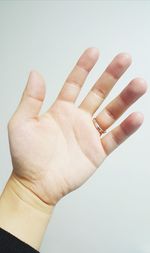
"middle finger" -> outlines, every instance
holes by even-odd
[[[97,81],[87,95],[82,102],[79,107],[92,115],[93,115],[102,103],[113,87],[118,80],[131,64],[131,56],[127,53],[121,53],[114,57],[114,58],[111,63],[110,63]]]

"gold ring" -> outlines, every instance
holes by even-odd
[[[105,131],[107,130],[103,130],[99,125],[96,120],[96,118],[93,118],[93,122],[96,128],[100,134],[101,135],[107,132]]]

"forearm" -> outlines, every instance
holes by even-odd
[[[4,229],[18,238],[31,246],[36,249],[39,250],[41,243],[49,221],[51,215],[53,210],[53,206],[50,206],[43,202],[35,195],[29,190],[25,187],[12,175],[11,175],[5,187],[0,199],[0,227]]]

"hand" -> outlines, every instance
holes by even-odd
[[[98,59],[99,53],[96,48],[88,48],[81,56],[66,80],[56,100],[50,108],[44,114],[40,115],[39,114],[45,95],[44,79],[35,70],[30,73],[26,88],[18,108],[11,119],[8,126],[11,156],[12,156],[13,170],[12,175],[20,182],[44,202],[51,205],[55,205],[63,196],[81,186],[95,171],[102,163],[106,157],[128,137],[139,128],[143,121],[143,116],[140,112],[133,113],[128,117],[118,126],[103,136],[100,135],[93,123],[92,117],[112,88],[131,63],[131,58],[129,54],[125,53],[121,53],[115,57],[91,89],[88,94],[79,106],[75,105],[75,102],[82,86],[88,74]],[[96,119],[102,129],[106,130],[119,118],[128,107],[146,92],[147,84],[142,78],[135,78],[129,83],[127,87],[96,116]]]

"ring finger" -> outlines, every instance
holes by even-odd
[[[146,92],[147,87],[146,82],[144,79],[140,78],[135,78],[124,88],[122,92],[107,105],[96,117],[96,121],[104,131],[110,127],[129,107],[132,104]]]

